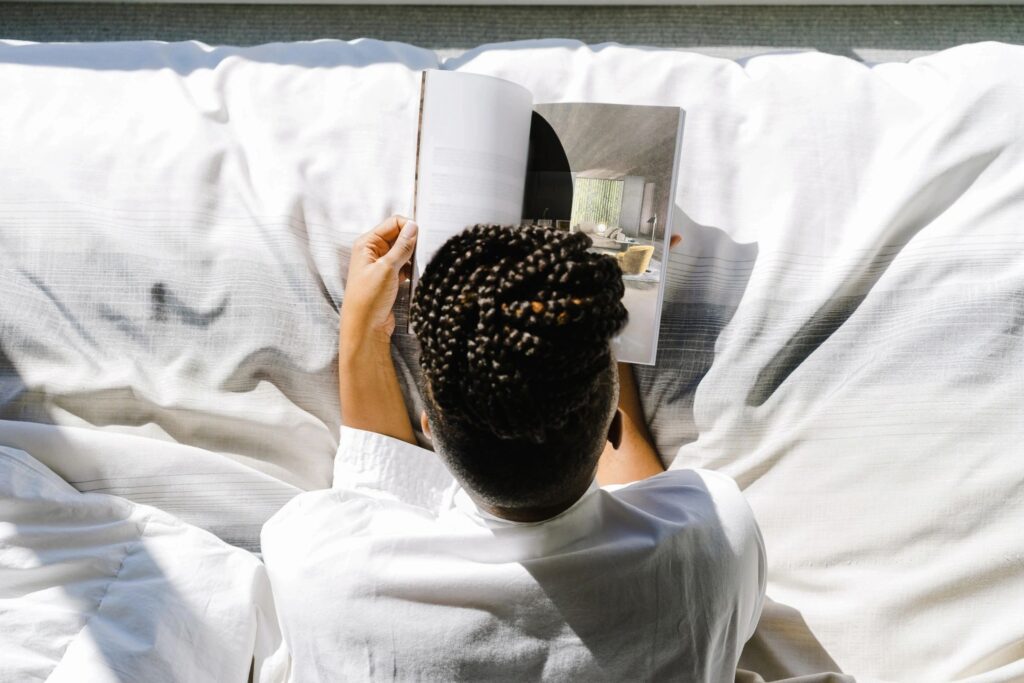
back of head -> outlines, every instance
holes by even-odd
[[[436,448],[463,485],[488,504],[508,508],[532,508],[559,504],[581,480],[591,477],[604,444],[617,401],[616,373],[609,343],[625,323],[627,314],[621,300],[624,290],[619,267],[613,258],[586,251],[592,243],[586,235],[525,226],[476,225],[449,239],[434,256],[418,283],[411,310],[412,323],[420,342],[426,406]]]

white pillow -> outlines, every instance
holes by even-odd
[[[337,317],[350,241],[392,212],[409,213],[414,169],[419,70],[438,66],[433,51],[396,43],[362,39],[349,42],[329,40],[238,48],[186,43],[35,44],[0,41],[0,246],[0,419],[54,423],[144,436],[203,448],[303,489],[329,487],[340,416],[336,372]]]

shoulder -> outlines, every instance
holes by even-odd
[[[637,506],[652,514],[664,515],[668,519],[689,519],[695,522],[710,516],[724,522],[744,520],[753,523],[753,514],[735,481],[726,475],[708,470],[678,469],[668,471],[631,484],[603,488],[621,501]]]
[[[394,500],[437,512],[456,487],[454,479],[441,460],[434,452],[394,438],[363,430],[342,426],[340,430],[339,446],[335,458],[333,488],[337,490]]]
[[[761,610],[766,583],[767,559],[763,538],[752,509],[735,481],[726,475],[708,470],[679,469],[670,470],[650,478],[611,490],[611,495],[655,523],[661,530],[660,543],[686,560],[688,565],[695,570],[714,574],[720,583],[724,582],[740,605],[747,638],[751,633]]]
[[[677,469],[664,472],[655,476],[614,490],[612,494],[621,500],[674,524],[719,529],[735,549],[761,543],[760,534],[752,509],[736,483],[731,477],[715,471],[699,469]]]
[[[267,520],[262,529],[261,536],[263,543],[278,541],[292,545],[299,542],[314,543],[321,541],[321,537],[334,539],[389,534],[404,531],[415,534],[418,528],[436,522],[436,512],[385,494],[353,488],[334,488],[304,492],[294,497]]]

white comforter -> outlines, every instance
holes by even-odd
[[[254,556],[160,510],[104,494],[79,492],[23,450],[0,446],[0,681],[100,682],[105,681],[246,681],[252,663],[256,681],[279,680],[287,666],[265,569]]]
[[[538,100],[670,103],[688,110],[674,219],[685,241],[671,259],[658,366],[639,371],[644,403],[665,462],[720,470],[738,479],[762,526],[768,552],[770,605],[743,662],[766,679],[840,669],[860,679],[1007,681],[1024,679],[1024,467],[1024,230],[1024,48],[993,43],[963,46],[904,64],[869,65],[818,53],[768,55],[737,62],[674,51],[534,40],[473,50],[442,67],[498,75],[530,86]],[[328,486],[337,433],[335,332],[348,244],[389,212],[409,212],[414,161],[417,69],[439,66],[432,52],[394,43],[322,41],[242,49],[183,44],[0,45],[0,93],[0,153],[0,442],[25,448],[80,489],[93,488],[160,505],[241,545],[253,546],[260,522],[296,490]],[[397,359],[414,407],[413,347],[403,338]],[[83,450],[61,450],[62,430],[69,429]],[[122,438],[139,439],[132,449],[103,447]]]

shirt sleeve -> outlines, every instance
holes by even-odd
[[[767,573],[767,558],[763,536],[750,505],[733,479],[721,473],[707,470],[696,470],[706,483],[714,499],[717,515],[722,525],[734,554],[735,572],[737,579],[737,605],[742,622],[747,627],[739,632],[740,646],[752,637],[759,622],[765,598]]]
[[[438,455],[431,451],[395,438],[342,425],[340,432],[339,446],[335,457],[333,489],[353,491],[372,497],[398,501],[437,512],[458,485]]]

